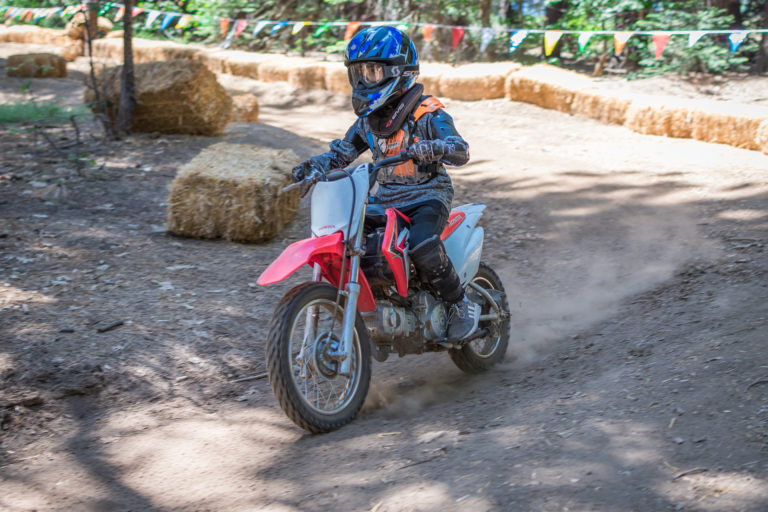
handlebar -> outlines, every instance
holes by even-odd
[[[318,170],[313,170],[313,172],[300,181],[287,186],[282,189],[282,192],[287,192],[295,188],[304,186],[308,184],[312,185],[318,181],[336,181],[344,178],[350,175],[347,171],[339,170],[324,173]],[[404,150],[398,155],[383,159],[371,166],[371,175],[374,175],[382,168],[403,163],[411,159]]]

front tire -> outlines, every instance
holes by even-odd
[[[274,394],[281,408],[294,423],[312,433],[321,433],[335,430],[352,421],[361,409],[369,388],[371,373],[371,354],[365,326],[357,314],[351,350],[350,373],[346,376],[338,373],[338,362],[328,355],[338,348],[342,329],[343,304],[336,307],[337,288],[325,283],[312,282],[299,285],[288,292],[279,303],[271,320],[266,346],[268,378]]]
[[[501,280],[494,270],[488,265],[481,262],[477,273],[471,281],[486,290],[495,290],[500,292],[501,298],[499,303],[503,316],[502,320],[495,320],[481,321],[478,328],[488,328],[490,332],[489,336],[470,341],[459,348],[449,349],[449,355],[458,368],[466,373],[475,374],[486,371],[503,360],[508,347],[510,326],[509,319],[509,309],[507,300]],[[471,287],[467,287],[466,291],[470,299],[481,305],[481,314],[485,315],[493,311],[492,305],[488,303],[478,292]]]

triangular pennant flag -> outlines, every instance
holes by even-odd
[[[294,35],[298,33],[302,30],[304,26],[308,25],[311,23],[308,21],[303,21],[299,22],[296,22],[293,27],[292,32],[293,36]]]
[[[593,35],[593,32],[581,32],[578,37],[578,41],[579,53],[583,53],[586,47]]]
[[[166,14],[162,21],[160,26],[161,30],[163,30],[167,29],[173,19],[180,15],[173,13],[168,13],[170,14]]]
[[[429,25],[424,25],[422,28],[422,34],[426,42],[431,43],[434,39],[434,34],[433,34],[435,27],[434,25],[428,24]]]
[[[192,19],[192,15],[186,14],[188,15],[183,15],[179,21],[177,22],[176,27],[178,29],[182,29],[188,26],[190,22]]]
[[[345,42],[346,41],[350,40],[354,35],[358,29],[360,25],[360,22],[348,22],[344,38]]]
[[[563,31],[545,31],[544,36],[545,56],[550,56],[554,49],[557,43],[563,35]]]
[[[116,22],[120,20],[123,16],[125,12],[125,7],[123,6],[119,8],[118,11],[115,16],[113,21]]]
[[[452,51],[455,51],[465,32],[465,29],[461,27],[454,27],[452,30]]]
[[[731,52],[735,53],[748,36],[750,31],[738,31],[730,34],[729,36],[729,40]]]
[[[695,45],[706,33],[705,31],[693,31],[689,33],[689,36],[688,47],[691,47]]]
[[[263,21],[258,21],[252,32],[252,37],[256,37],[257,34],[264,28],[269,24],[269,22]]]
[[[227,30],[230,24],[231,20],[227,18],[221,18],[220,20],[220,24],[221,34],[222,38],[226,37],[227,34]]]
[[[655,58],[659,60],[662,56],[665,48],[671,36],[669,33],[655,33],[651,35],[655,46]]]
[[[635,33],[632,31],[618,31],[614,33],[614,38],[615,54],[618,55],[621,53],[630,37]]]
[[[410,23],[401,23],[396,26],[397,29],[402,32],[406,32],[408,31],[410,27]]]
[[[330,21],[322,24],[315,30],[314,35],[316,37],[320,36],[323,33],[328,30],[328,29],[331,25]]]
[[[147,11],[148,13],[145,24],[145,28],[149,28],[156,19],[160,16],[161,12],[159,11]]]
[[[516,50],[528,35],[529,31],[524,29],[513,32],[510,38],[509,49],[509,53],[515,52]]]
[[[145,11],[145,9],[137,7],[134,7],[132,10],[132,17],[134,18],[136,17]]]
[[[487,27],[483,27],[481,34],[481,40],[480,53],[484,52],[495,37],[497,31],[493,28]]]
[[[247,26],[249,21],[245,20],[238,20],[235,26],[234,37],[236,38],[240,36]]]
[[[273,26],[270,31],[270,34],[274,34],[289,23],[288,21],[280,21],[274,25]]]
[[[28,22],[29,22],[34,14],[34,11],[31,9],[27,11],[24,20]]]

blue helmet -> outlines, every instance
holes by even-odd
[[[418,58],[415,46],[409,37],[395,28],[388,26],[367,27],[355,35],[348,43],[345,54],[345,65],[348,69],[348,77],[353,89],[352,103],[355,113],[360,117],[365,117],[408,90],[414,84],[419,72]]]

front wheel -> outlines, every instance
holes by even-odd
[[[299,426],[313,433],[328,432],[339,428],[353,420],[361,408],[368,391],[371,374],[370,344],[367,340],[363,322],[357,314],[351,349],[350,371],[347,376],[339,373],[339,362],[331,356],[339,347],[342,329],[343,305],[336,306],[337,289],[326,283],[313,282],[299,285],[288,292],[279,303],[271,321],[266,346],[268,377],[275,397],[286,415]]]
[[[488,336],[471,341],[465,344],[460,348],[449,349],[449,355],[458,368],[467,373],[474,374],[486,371],[496,364],[503,360],[508,347],[510,326],[509,321],[509,309],[505,291],[500,278],[490,266],[481,262],[477,273],[471,282],[490,292],[492,297],[497,298],[497,303],[504,318],[493,320],[480,321],[478,329],[486,328],[490,331]],[[467,287],[466,291],[470,299],[481,305],[481,315],[486,315],[494,311],[493,306],[479,293],[471,287]]]

